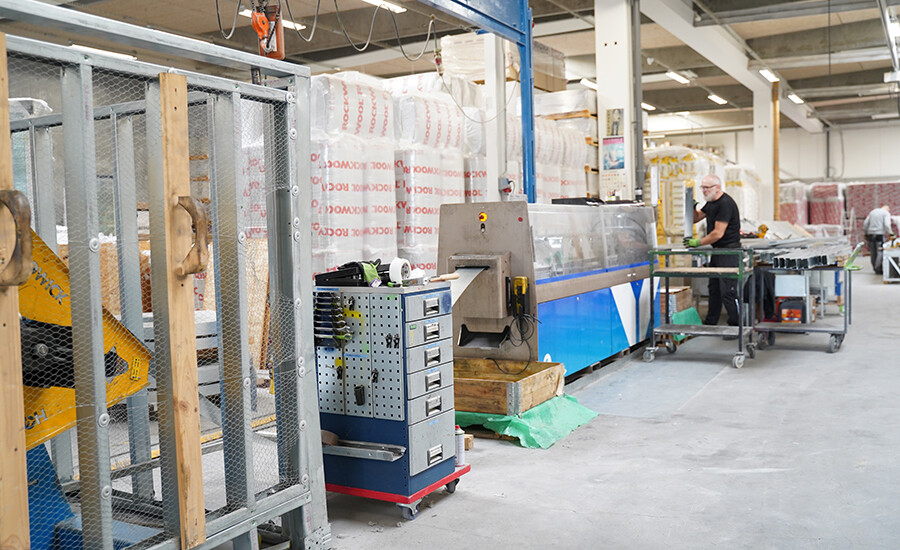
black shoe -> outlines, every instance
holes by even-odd
[[[723,340],[727,341],[731,341],[739,339],[737,335],[725,335],[727,336],[723,336]]]

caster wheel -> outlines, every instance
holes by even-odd
[[[732,366],[739,369],[743,367],[744,362],[745,358],[743,355],[735,355],[733,358],[732,362]]]
[[[775,332],[768,332],[767,341],[767,343],[769,347],[774,346],[776,340],[776,336]]]
[[[655,354],[654,352],[649,350],[645,350],[643,354],[643,360],[646,362],[652,362],[655,358]]]
[[[667,340],[665,344],[665,347],[668,353],[673,354],[677,351],[677,346],[674,340]]]
[[[448,493],[454,493],[458,484],[459,480],[458,479],[453,481],[452,481],[447,484],[445,486]]]
[[[747,354],[749,358],[754,359],[756,354],[756,345],[754,344],[748,344],[747,347]]]
[[[398,505],[401,509],[403,517],[408,520],[412,520],[416,518],[418,513],[417,506],[413,505]]]
[[[835,353],[840,347],[840,343],[839,339],[837,335],[832,334],[829,339],[827,351],[829,353]]]
[[[768,338],[767,333],[760,333],[757,338],[757,348],[764,351],[768,346]]]

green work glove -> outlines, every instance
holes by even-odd
[[[700,246],[700,239],[696,238],[685,238],[683,242],[684,245],[691,248]]]

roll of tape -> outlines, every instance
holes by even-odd
[[[389,269],[389,274],[391,282],[396,283],[402,283],[404,280],[409,279],[411,269],[410,264],[407,260],[400,258],[396,258],[391,261]]]

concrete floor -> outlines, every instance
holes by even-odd
[[[793,548],[897,548],[900,543],[900,403],[900,285],[885,285],[867,268],[854,277],[855,316],[852,329],[838,354],[826,354],[826,335],[779,335],[775,347],[760,352],[740,370],[729,367],[736,343],[700,337],[687,342],[672,356],[663,351],[652,364],[633,359],[597,372],[567,387],[567,391],[601,415],[548,450],[528,450],[509,442],[479,439],[467,456],[473,468],[452,496],[442,489],[426,499],[416,520],[406,522],[393,504],[334,494],[327,497],[335,549],[426,548],[434,550],[468,548]]]

